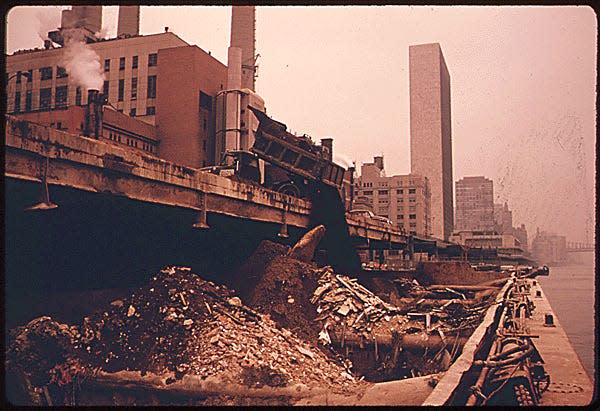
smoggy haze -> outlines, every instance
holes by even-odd
[[[362,163],[372,161],[373,155],[384,154],[387,175],[409,173],[409,132],[408,45],[435,42],[440,43],[451,76],[454,181],[466,176],[483,175],[494,180],[495,202],[509,202],[515,225],[525,223],[531,240],[537,227],[565,235],[571,241],[594,241],[594,214],[597,24],[593,9],[585,7],[443,7],[386,6],[382,7],[257,7],[258,92],[265,100],[269,114],[296,132],[310,134],[315,140],[328,135],[334,137],[334,150],[339,156]],[[231,8],[227,7],[141,7],[141,34],[162,32],[165,26],[188,42],[209,51],[222,62],[226,63]],[[17,7],[8,14],[7,51],[42,46],[45,33],[60,26],[60,7]],[[103,35],[116,36],[116,6],[104,7]]]

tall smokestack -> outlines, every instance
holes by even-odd
[[[88,101],[85,112],[85,126],[83,131],[85,136],[99,139],[101,131],[102,115],[103,96],[98,90],[90,89],[88,92]]]
[[[228,60],[227,67],[228,71],[227,84],[227,89],[240,89],[242,86],[242,50],[238,47],[234,47],[232,46],[228,48]]]
[[[239,47],[242,51],[242,88],[246,88],[255,91],[255,75],[256,71],[255,60],[256,56],[255,51],[255,6],[232,6],[231,34],[230,47]]]
[[[140,7],[139,5],[133,6],[119,6],[118,20],[117,37],[126,36],[137,36],[139,33],[139,25]]]

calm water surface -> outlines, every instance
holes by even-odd
[[[550,275],[546,277],[537,277],[551,305],[561,324],[565,330],[572,345],[582,362],[589,375],[597,378],[594,367],[595,341],[595,282],[594,253],[571,253],[570,256],[572,261],[563,266],[550,267]]]

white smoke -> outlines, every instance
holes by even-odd
[[[72,30],[64,30],[63,35],[64,35],[65,43],[63,58],[63,64],[69,76],[71,82],[82,88],[82,92],[92,89],[101,90],[103,85],[104,77],[103,69],[98,54],[86,44],[81,33],[74,29]]]
[[[347,169],[354,166],[351,158],[348,156],[344,154],[338,153],[334,153],[333,160],[336,164],[340,165]]]
[[[45,7],[41,10],[36,11],[35,16],[37,20],[37,28],[36,26],[37,33],[41,40],[45,40],[48,39],[48,32],[50,31],[57,30],[61,23],[61,12],[64,7]]]

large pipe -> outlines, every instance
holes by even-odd
[[[85,112],[85,126],[83,132],[85,136],[99,139],[101,134],[102,112],[102,96],[97,89],[88,89],[88,100]]]

